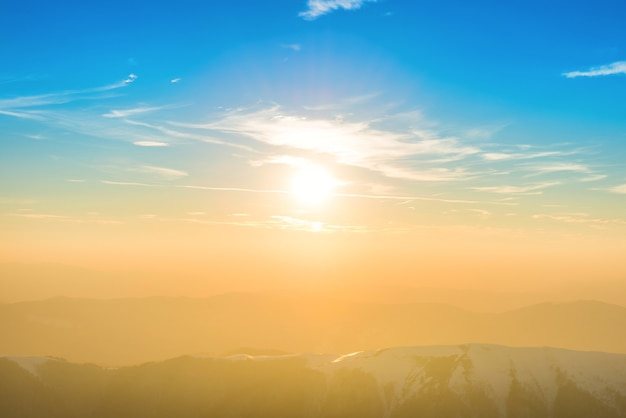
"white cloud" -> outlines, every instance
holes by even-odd
[[[170,82],[175,84],[176,83],[180,82],[181,80],[181,78],[173,78],[175,79],[171,79]]]
[[[293,50],[295,52],[299,52],[302,48],[300,44],[282,44],[281,47],[284,48]]]
[[[411,129],[404,132],[376,129],[366,122],[352,122],[341,120],[311,119],[298,116],[288,116],[281,113],[278,106],[253,112],[231,111],[219,121],[202,125],[178,125],[190,128],[201,128],[231,134],[243,135],[259,142],[278,147],[288,148],[331,156],[337,163],[364,168],[381,173],[388,177],[424,181],[442,181],[463,180],[473,175],[457,165],[453,168],[439,167],[426,167],[430,163],[437,163],[440,161],[424,161],[416,162],[413,158],[431,159],[444,157],[448,159],[452,158],[456,161],[479,152],[478,148],[462,145],[456,137],[439,137],[434,131]]]
[[[169,144],[164,142],[154,141],[136,141],[132,144],[143,147],[165,147],[169,146]]]
[[[125,84],[129,84],[134,82],[138,78],[136,74],[132,73],[127,76],[127,77],[124,81]]]
[[[144,183],[134,182],[128,182],[112,181],[102,180],[101,183],[109,185],[113,185],[132,186],[151,187],[155,187],[155,185],[148,184]]]
[[[497,153],[486,153],[482,154],[482,156],[485,160],[494,161],[507,160],[514,159],[516,155],[517,154]]]
[[[0,99],[0,110],[5,109],[19,109],[42,106],[64,104],[76,99],[76,96],[82,93],[81,91],[65,91],[67,92],[54,93],[30,96],[23,96],[6,99]],[[88,92],[92,90],[87,90]]]
[[[35,112],[19,112],[3,110],[0,110],[0,115],[3,115],[15,117],[23,119],[39,120],[43,119],[42,117]]]
[[[492,212],[482,209],[468,209],[468,211],[476,213],[482,218],[487,218],[491,216],[492,214]]]
[[[319,221],[314,221],[286,216],[279,216],[281,215],[272,216],[268,219],[255,221],[251,220],[245,220],[250,216],[247,214],[233,214],[238,220],[227,221],[211,220],[201,220],[196,218],[178,219],[180,220],[192,223],[215,225],[227,225],[258,228],[269,229],[291,230],[296,231],[325,233],[338,232],[364,232],[368,231],[365,227],[359,226],[330,224]]]
[[[169,129],[162,126],[131,120],[125,120],[126,123],[147,128],[156,130],[170,137],[189,139],[202,142],[221,145],[236,148],[255,153],[259,153],[257,151],[247,146],[236,143],[226,142],[206,135],[200,135]],[[191,128],[204,127],[191,124],[187,124],[174,122],[169,122],[167,123],[173,126]]]
[[[333,196],[341,198],[356,198],[382,200],[400,200],[405,202],[414,201],[427,201],[448,203],[457,204],[475,204],[480,202],[473,200],[449,199],[444,198],[424,196],[417,196],[378,194],[363,194],[341,193],[332,193]],[[192,189],[223,192],[235,192],[256,193],[287,194],[291,191],[285,190],[273,190],[255,189],[231,187],[216,187],[204,186],[182,185],[176,187],[187,189]],[[492,203],[499,204],[494,202],[483,202],[486,203]]]
[[[585,182],[589,182],[598,181],[607,178],[607,175],[599,174],[595,175],[591,175],[582,179],[580,179],[580,181]]]
[[[272,221],[268,221],[268,224],[275,226],[281,229],[289,229],[307,231],[319,232],[325,230],[324,223],[317,221],[312,221],[303,219],[295,218],[288,216],[271,216]]]
[[[590,173],[591,170],[586,166],[581,164],[567,163],[563,163],[559,164],[555,164],[547,166],[539,167],[535,167],[534,169],[544,172],[549,172],[570,171],[582,173]]]
[[[330,103],[312,106],[304,106],[304,109],[315,111],[334,111],[343,112],[347,111],[350,112],[358,106],[369,103],[370,102],[381,95],[380,93],[369,93],[344,99],[338,103]],[[421,112],[417,111],[411,111],[392,116],[398,118],[403,118],[408,115],[412,118],[421,118]],[[337,117],[341,118],[341,114]]]
[[[618,61],[610,64],[592,68],[586,71],[575,71],[563,73],[562,75],[568,78],[585,77],[591,77],[611,75],[620,74],[626,74],[626,61]]]
[[[35,213],[9,213],[5,215],[25,218],[40,219],[67,219],[67,217],[65,216],[49,214]]]
[[[6,197],[0,197],[0,204],[5,205],[30,205],[35,203],[37,201],[26,199],[22,199]],[[28,210],[26,209],[19,209],[22,210]]]
[[[299,157],[295,157],[287,155],[273,155],[266,158],[249,161],[251,166],[258,167],[269,164],[278,164],[285,165],[293,167],[301,167],[311,162],[303,158]]]
[[[552,164],[540,166],[537,165],[529,167],[528,170],[534,172],[528,176],[534,176],[542,174],[554,173],[563,172],[574,172],[586,174],[590,174],[593,172],[586,166],[581,164],[569,163],[555,163],[557,164]]]
[[[460,181],[468,179],[474,175],[467,172],[462,168],[448,169],[450,168],[441,167],[429,169],[417,169],[413,167],[402,167],[392,163],[390,164],[381,164],[376,167],[370,168],[382,173],[386,176],[392,178],[411,180],[423,182],[437,182]]]
[[[561,184],[559,182],[548,182],[544,183],[522,186],[511,186],[513,185],[498,186],[473,187],[472,190],[489,192],[503,194],[540,194],[542,189],[543,189]]]
[[[563,156],[570,155],[574,153],[573,151],[566,152],[562,151],[541,151],[543,152],[525,153],[492,152],[481,154],[482,158],[488,161],[495,161],[518,160],[534,159],[541,158],[559,156]],[[530,147],[526,145],[527,149]]]
[[[225,187],[218,187],[202,186],[184,185],[179,187],[187,189],[194,189],[212,191],[238,192],[261,193],[275,193],[284,194],[289,192],[285,190],[273,190],[251,189],[247,188]]]
[[[615,186],[608,189],[610,192],[618,194],[626,194],[626,184],[622,184],[622,185]]]
[[[337,231],[352,232],[358,232],[366,230],[363,226],[341,225],[328,224],[320,221],[315,221],[287,216],[282,216],[276,215],[270,217],[271,220],[264,222],[268,227],[289,230],[312,232],[333,232]]]
[[[433,197],[423,196],[403,196],[395,195],[373,194],[360,194],[342,193],[338,193],[333,196],[355,198],[371,199],[390,200],[400,200],[404,202],[400,204],[403,204],[414,201],[428,201],[448,203],[475,204],[480,202],[473,200],[449,199]]]
[[[110,118],[126,118],[126,117],[138,114],[150,112],[162,109],[164,107],[141,107],[137,108],[128,109],[120,110],[112,110],[108,113],[102,115],[103,117]]]
[[[547,219],[555,221],[576,224],[589,224],[593,226],[612,224],[626,225],[626,221],[614,218],[590,218],[590,215],[585,213],[567,213],[563,214],[536,214],[531,217],[534,219]]]
[[[307,20],[313,20],[320,16],[324,15],[339,9],[350,10],[359,9],[365,2],[375,2],[378,0],[308,0],[307,5],[308,9],[300,13],[299,16]]]
[[[160,167],[152,166],[142,166],[132,171],[138,171],[146,173],[155,174],[165,179],[169,180],[173,180],[188,176],[188,173],[182,171],[169,168]]]
[[[41,107],[55,105],[63,105],[74,101],[87,99],[92,100],[108,97],[101,95],[94,95],[91,93],[101,93],[116,89],[121,88],[133,82],[137,77],[132,73],[126,80],[116,83],[100,87],[78,90],[70,90],[46,94],[27,96],[22,96],[3,99],[0,99],[0,114],[21,118],[30,119],[43,119],[44,111],[40,110],[23,110],[27,108]]]

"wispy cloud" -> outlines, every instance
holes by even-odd
[[[572,172],[586,174],[591,174],[592,170],[587,166],[582,164],[572,163],[551,163],[553,164],[541,165],[535,165],[528,167],[529,171],[533,172],[526,177],[541,175],[542,174],[556,173],[563,172]]]
[[[119,225],[123,223],[118,220],[109,219],[89,218],[87,219],[70,216],[45,213],[0,213],[0,216],[8,216],[35,220],[79,224],[84,224],[88,223],[92,224],[113,225]]]
[[[626,225],[626,220],[615,218],[592,218],[588,213],[565,213],[561,214],[536,214],[531,217],[537,220],[544,219],[573,224],[587,224],[593,226],[605,226],[611,224]]]
[[[359,9],[365,2],[375,2],[378,0],[308,0],[307,5],[308,9],[298,14],[299,16],[307,20],[313,20],[320,16],[324,15],[339,9],[350,10]]]
[[[17,198],[5,197],[1,197],[0,195],[0,205],[31,205],[35,203],[35,200]],[[25,209],[21,209],[19,210],[23,210]]]
[[[324,223],[317,221],[313,221],[286,216],[271,216],[272,221],[267,222],[281,229],[290,229],[319,232],[322,231],[324,227]]]
[[[287,49],[289,49],[295,52],[299,52],[302,48],[300,44],[281,44],[281,47]]]
[[[622,185],[615,186],[607,189],[609,191],[613,193],[620,194],[626,194],[626,184],[622,184]]]
[[[169,81],[174,84],[175,84],[180,82],[181,80],[181,78],[174,78]]]
[[[589,182],[598,181],[606,178],[609,176],[602,174],[597,174],[595,175],[591,175],[587,177],[580,179],[580,181],[585,182]]]
[[[136,126],[139,126],[155,130],[169,137],[185,139],[202,142],[226,146],[236,148],[250,152],[257,153],[259,152],[248,146],[233,142],[227,142],[205,134],[201,135],[167,128],[159,125],[131,120],[125,120],[126,123]],[[181,123],[171,121],[173,122],[168,122],[169,125],[178,127],[189,128],[202,128],[203,126]]]
[[[269,164],[281,164],[293,167],[301,167],[307,164],[308,160],[301,157],[295,157],[287,155],[272,155],[265,158],[252,160],[249,162],[251,166],[258,167]]]
[[[466,209],[461,209],[463,210],[455,209],[448,210],[444,212],[442,212],[446,215],[450,214],[467,213],[471,213],[477,215],[482,219],[486,219],[492,216],[494,214],[493,213],[489,211],[484,209],[474,208],[470,208]]]
[[[311,152],[332,157],[338,163],[367,169],[383,174],[387,177],[423,181],[449,181],[466,179],[474,174],[457,164],[453,167],[428,166],[432,159],[443,159],[449,162],[459,160],[479,152],[478,148],[461,144],[460,140],[454,137],[442,137],[429,130],[410,129],[400,132],[373,128],[369,122],[339,120],[317,119],[283,114],[278,107],[254,111],[234,111],[228,113],[218,121],[202,125],[179,125],[191,128],[206,129],[232,135],[241,135],[265,144],[281,148]]]
[[[437,202],[453,204],[476,204],[480,203],[484,204],[507,205],[507,203],[475,200],[447,198],[432,196],[402,195],[382,194],[336,193],[331,193],[332,196],[338,198],[348,198],[397,201],[403,202],[401,204],[417,201]],[[101,183],[112,185],[155,187],[172,187],[191,190],[199,190],[219,192],[232,192],[247,193],[270,194],[290,194],[291,190],[279,189],[259,189],[236,187],[208,186],[192,185],[178,185],[166,186],[159,184],[152,184],[135,182],[115,181],[102,180]],[[245,216],[235,214],[232,216]]]
[[[496,161],[519,160],[536,159],[550,157],[562,156],[571,155],[575,153],[575,151],[542,151],[538,152],[530,152],[526,153],[512,152],[489,152],[481,154],[482,158],[488,161]]]
[[[343,225],[331,224],[319,221],[315,221],[287,216],[281,216],[277,215],[271,216],[271,220],[265,222],[267,225],[273,228],[311,232],[336,232],[340,231],[349,232],[358,232],[365,231],[364,226]]]
[[[342,197],[370,199],[385,200],[398,200],[404,203],[415,201],[428,201],[448,203],[452,203],[473,204],[480,202],[475,200],[451,199],[441,198],[435,197],[421,196],[399,195],[371,194],[336,193],[332,196]]]
[[[535,194],[540,194],[542,189],[543,189],[561,184],[560,182],[547,182],[538,184],[519,186],[510,185],[500,186],[494,186],[474,187],[470,188],[473,190],[496,193],[501,194],[518,194],[522,195]]]
[[[428,196],[404,195],[380,194],[337,193],[331,193],[332,196],[338,198],[351,198],[362,199],[385,200],[400,201],[404,203],[415,201],[420,201],[437,202],[453,204],[474,204],[481,203],[485,204],[506,205],[506,203],[474,200],[448,198]],[[185,189],[224,192],[254,193],[263,194],[290,194],[291,191],[283,189],[259,189],[236,187],[204,186],[196,185],[174,185],[170,187]],[[101,183],[115,185],[155,187],[163,187],[163,185],[132,182],[108,181],[103,181]]]
[[[492,212],[482,209],[468,209],[468,211],[473,212],[479,215],[480,217],[485,219],[491,216],[492,214]]]
[[[267,218],[256,220],[249,219],[251,215],[245,214],[234,214],[233,216],[240,220],[210,220],[194,218],[172,219],[169,221],[183,221],[192,223],[214,225],[226,225],[267,229],[274,229],[318,233],[348,232],[368,232],[367,228],[363,226],[334,224],[318,221],[280,215],[275,215]]]
[[[370,93],[362,95],[346,98],[342,100],[338,103],[330,103],[312,106],[304,106],[305,109],[315,111],[336,111],[340,112],[342,111],[354,109],[361,105],[366,105],[376,98],[380,96],[380,93]],[[418,111],[411,112],[412,116],[421,117],[421,113]],[[406,113],[401,115],[401,116],[405,115]]]
[[[46,123],[51,126],[60,128],[64,130],[90,137],[96,137],[108,141],[115,141],[128,142],[137,146],[148,147],[153,147],[157,146],[166,147],[176,142],[177,136],[163,132],[152,132],[142,126],[140,122],[125,118],[103,118],[101,111],[84,107],[67,109],[57,110],[46,110]]]
[[[165,147],[169,146],[169,144],[164,142],[154,141],[136,141],[132,143],[137,146],[146,147]]]
[[[45,119],[39,114],[38,113],[40,112],[28,111],[24,112],[24,111],[19,112],[6,110],[1,110],[0,108],[0,115],[3,115],[15,117],[23,119],[40,120]]]
[[[0,110],[7,109],[20,109],[43,106],[52,105],[64,104],[76,99],[81,94],[90,92],[93,90],[86,90],[84,91],[67,91],[63,92],[38,95],[16,97],[7,99],[0,99]]]
[[[7,213],[3,215],[26,218],[35,219],[68,219],[68,217],[66,216],[50,214],[36,213]]]
[[[163,109],[165,107],[139,107],[135,108],[120,110],[112,110],[107,113],[102,115],[103,117],[110,118],[124,118],[135,115],[145,113],[151,112]]]
[[[592,77],[612,75],[619,74],[626,74],[626,61],[618,61],[610,64],[592,68],[588,70],[584,71],[576,71],[566,72],[562,74],[564,76],[568,78],[585,77]]]
[[[346,187],[333,196],[340,198],[388,200],[390,205],[413,200],[467,204],[515,204],[508,202],[488,202],[480,192],[495,193],[523,201],[522,195],[541,194],[545,188],[569,182],[594,181],[607,177],[596,172],[581,150],[567,150],[568,144],[529,146],[492,143],[494,132],[482,129],[466,130],[446,127],[425,117],[419,110],[399,110],[399,104],[380,103],[383,99],[380,94],[363,95],[333,106],[304,107],[296,111],[261,103],[252,108],[230,109],[193,123],[188,119],[176,119],[181,113],[170,113],[167,120],[151,113],[170,106],[141,102],[114,105],[47,107],[85,99],[96,99],[114,96],[111,90],[126,88],[138,79],[134,73],[116,83],[96,88],[5,99],[0,99],[0,115],[34,119],[46,119],[51,126],[87,136],[130,143],[140,147],[188,146],[193,142],[207,142],[220,158],[231,158],[233,165],[240,164],[243,179],[267,171],[287,171],[285,167],[250,168],[273,164],[280,164],[295,168],[312,163],[324,164],[335,173],[344,176]],[[251,183],[231,183],[234,187],[214,187],[186,185],[162,181],[183,179],[189,175],[185,171],[145,164],[149,160],[121,169],[127,177],[119,176],[119,170],[107,172],[111,180],[101,182],[109,185],[196,189],[219,192],[289,193],[289,190],[271,190],[285,186],[268,184],[257,190]],[[320,13],[316,17],[337,9],[359,8],[366,1],[311,1],[308,5]],[[366,186],[373,182],[390,187],[386,192],[370,192]],[[626,195],[626,184],[605,190]],[[419,185],[415,181],[424,183],[449,182],[450,186]],[[280,45],[297,52],[300,47],[297,43]],[[523,179],[546,173],[546,178]],[[575,159],[563,158],[578,153]],[[230,185],[219,181],[215,186]],[[504,196],[492,196],[494,201]]]
[[[112,181],[102,180],[101,183],[109,185],[133,186],[148,187],[157,187],[156,185],[137,182],[130,182]]]
[[[470,190],[520,196],[544,193],[542,189],[566,182],[568,178],[560,178],[558,182],[545,182],[529,184],[520,184],[520,180],[532,170],[531,176],[550,173],[581,174],[586,178],[577,181],[592,181],[600,178],[591,177],[596,174],[589,166],[579,161],[569,162],[564,157],[581,153],[579,149],[564,149],[556,143],[549,149],[520,145],[515,148],[509,145],[501,152],[497,144],[486,144],[481,147],[491,148],[493,152],[484,152],[474,140],[469,144],[460,138],[440,134],[435,123],[427,120],[418,112],[391,113],[388,117],[374,118],[364,121],[352,117],[346,118],[316,117],[316,112],[327,113],[327,110],[308,109],[307,117],[285,112],[278,106],[258,109],[240,109],[228,111],[214,121],[203,124],[176,124],[182,128],[204,130],[211,132],[218,137],[247,138],[272,147],[270,153],[265,152],[266,156],[248,161],[253,166],[262,166],[268,164],[285,164],[297,168],[307,161],[322,160],[342,166],[349,166],[366,169],[390,179],[397,179],[424,182],[464,182],[495,175],[508,176],[507,184],[469,188]],[[504,172],[498,167],[502,162],[519,161],[536,161],[531,165],[509,164]],[[550,159],[549,163],[539,163],[543,159]],[[367,195],[362,193],[355,193],[354,197]],[[371,198],[378,198],[379,194],[373,193]]]
[[[24,109],[42,107],[54,105],[61,105],[78,100],[93,99],[101,98],[101,95],[93,95],[93,93],[101,93],[121,88],[130,84],[138,77],[131,73],[126,79],[120,82],[104,86],[93,88],[77,90],[70,90],[52,93],[38,95],[24,96],[2,99],[0,99],[0,114],[22,118],[35,119],[39,119],[43,118],[43,112],[35,110],[26,110]]]
[[[129,84],[135,82],[137,79],[138,78],[136,74],[132,73],[128,75],[128,76],[124,81],[125,84]]]
[[[178,187],[189,189],[194,189],[212,191],[238,192],[263,193],[274,193],[285,194],[290,192],[283,190],[274,190],[252,189],[248,188],[226,187],[217,187],[203,186],[186,185]]]
[[[186,172],[174,169],[161,167],[145,165],[132,170],[150,174],[154,174],[164,179],[169,180],[174,180],[182,178],[188,176]]]

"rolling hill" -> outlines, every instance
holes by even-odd
[[[202,353],[218,355],[245,347],[293,353],[301,352],[324,353],[349,352],[407,345],[446,345],[478,342],[516,346],[550,346],[578,350],[626,353],[626,340],[622,337],[626,325],[626,308],[595,301],[538,304],[515,310],[497,313],[474,312],[442,304],[381,304],[347,303],[340,300],[270,296],[261,294],[226,294],[204,299],[178,298],[117,299],[105,300],[60,298],[0,305],[0,355],[41,356],[52,355],[80,362],[91,362],[118,366],[165,359],[187,354]]]

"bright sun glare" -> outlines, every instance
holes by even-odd
[[[292,183],[291,192],[300,202],[311,205],[317,205],[322,203],[330,197],[335,181],[329,173],[322,168],[314,166],[308,166],[303,168],[293,176]]]

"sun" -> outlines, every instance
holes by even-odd
[[[336,182],[330,174],[323,168],[316,166],[307,166],[300,169],[293,177],[291,187],[291,193],[299,202],[309,205],[319,205],[326,201],[331,195]]]

